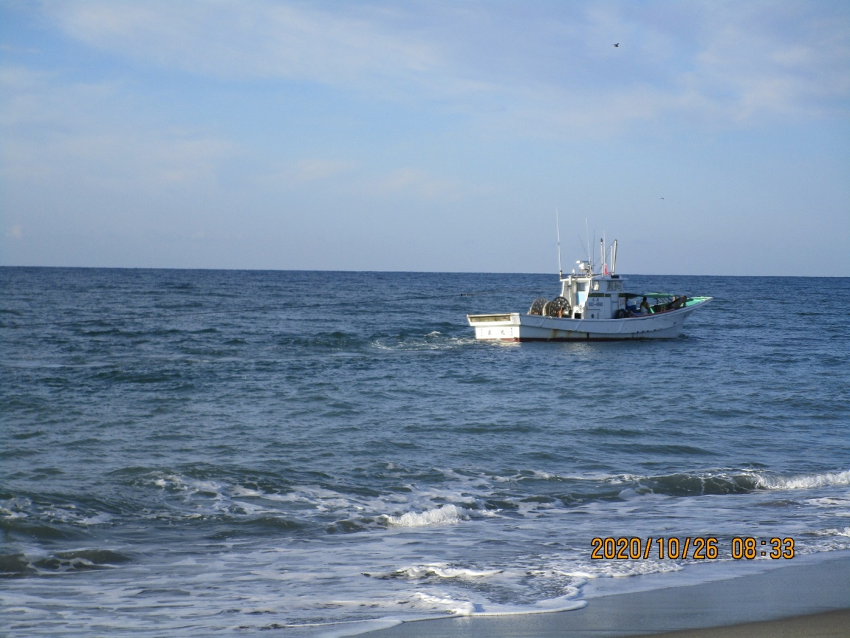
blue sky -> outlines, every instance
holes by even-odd
[[[585,229],[619,240],[618,271],[645,274],[850,275],[850,4],[843,2],[540,2],[472,1],[436,2],[43,1],[5,0],[0,12],[0,265],[513,272],[556,272],[555,209],[559,209],[564,264],[583,257]]]

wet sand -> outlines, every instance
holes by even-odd
[[[850,636],[850,610],[839,610],[831,612],[786,618],[778,620],[750,623],[728,626],[670,632],[654,634],[654,638],[834,638]]]
[[[589,598],[586,607],[575,611],[528,615],[460,617],[410,622],[366,634],[370,638],[459,638],[521,638],[616,638],[654,634],[670,638],[701,638],[738,637],[744,638],[835,636],[850,637],[850,553],[837,552],[835,557],[812,562],[800,559],[768,571],[710,582]]]

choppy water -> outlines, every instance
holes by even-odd
[[[806,278],[632,277],[628,288],[715,296],[714,303],[691,316],[682,339],[636,343],[498,344],[475,342],[464,313],[524,310],[538,294],[555,296],[558,278],[545,275],[194,271],[2,268],[0,306],[0,535],[1,621],[11,635],[194,635],[278,629],[282,635],[321,635],[333,623],[464,613],[530,611],[579,605],[588,579],[678,570],[692,560],[591,561],[591,538],[598,536],[717,536],[725,561],[732,536],[795,537],[798,554],[850,548],[850,280]]]

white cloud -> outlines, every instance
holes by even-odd
[[[443,109],[464,112],[485,127],[499,129],[512,121],[517,132],[560,136],[607,134],[637,123],[663,123],[672,118],[721,126],[753,125],[768,117],[819,117],[839,107],[846,113],[850,86],[850,17],[840,10],[827,22],[806,4],[784,9],[774,4],[688,3],[525,5],[521,8],[489,3],[407,5],[350,3],[190,2],[179,3],[156,1],[137,3],[97,0],[48,5],[66,33],[95,47],[166,67],[232,80],[257,78],[309,80],[388,99],[430,100]]]
[[[75,183],[117,188],[152,187],[190,182],[214,184],[217,168],[221,162],[240,153],[236,145],[200,130],[146,122],[138,116],[132,100],[120,83],[63,82],[50,74],[30,71],[19,67],[2,67],[0,71],[0,90],[2,94],[0,122],[5,132],[0,158],[4,179],[20,183],[38,183],[73,175]]]
[[[233,152],[233,145],[220,140],[189,136],[167,131],[121,131],[101,132],[79,129],[71,132],[45,136],[37,145],[25,140],[13,138],[3,145],[2,170],[5,179],[21,184],[44,183],[51,180],[72,181],[75,188],[84,186],[126,192],[145,190],[152,192],[161,187],[190,184],[197,187],[216,187],[218,165]]]
[[[145,4],[97,0],[92,2],[55,4],[52,9],[61,26],[71,35],[93,46],[193,72],[228,78],[306,78],[329,83],[355,81],[364,73],[385,76],[422,72],[432,68],[439,59],[436,48],[409,35],[388,31],[364,9],[364,15],[348,15],[349,5],[339,5],[336,11],[326,11],[314,5],[300,7],[266,2],[173,3],[152,1]]]
[[[850,20],[846,15],[827,25],[804,13],[779,16],[785,24],[777,25],[771,21],[770,5],[743,5],[733,8],[726,4],[724,10],[715,16],[705,12],[710,25],[703,30],[701,49],[696,53],[694,71],[684,76],[686,87],[725,114],[729,121],[741,122],[772,115],[821,116],[831,111],[835,100],[846,101],[850,96]]]
[[[644,126],[749,127],[771,118],[807,118],[847,114],[850,91],[850,18],[845,11],[828,20],[802,6],[782,11],[771,5],[649,3],[643,9],[631,4],[530,5],[525,11],[490,3],[410,5],[237,3],[232,1],[171,3],[158,0],[142,3],[96,0],[44,5],[68,34],[98,49],[168,68],[233,80],[306,80],[334,85],[382,99],[403,99],[435,111],[462,113],[476,131],[488,137],[527,137],[553,139],[614,136]],[[168,128],[157,122],[134,121],[126,114],[146,112],[140,98],[124,80],[62,82],[55,74],[6,65],[0,70],[3,104],[0,122],[7,130],[38,126],[41,145],[19,143],[24,135],[6,134],[4,173],[7,177],[56,169],[67,156],[103,160],[110,169],[168,185],[213,178],[217,165],[241,151],[233,144],[208,131]],[[352,163],[315,157],[285,166],[278,177],[290,185],[318,181],[352,171]],[[451,192],[449,185],[430,183],[420,174],[420,193]],[[402,170],[382,186],[385,193],[412,177]],[[608,40],[623,40],[616,51]]]

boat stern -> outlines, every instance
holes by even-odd
[[[467,315],[467,319],[469,323],[475,330],[475,339],[484,340],[519,341],[520,337],[520,317],[519,313],[500,313],[496,314]]]

